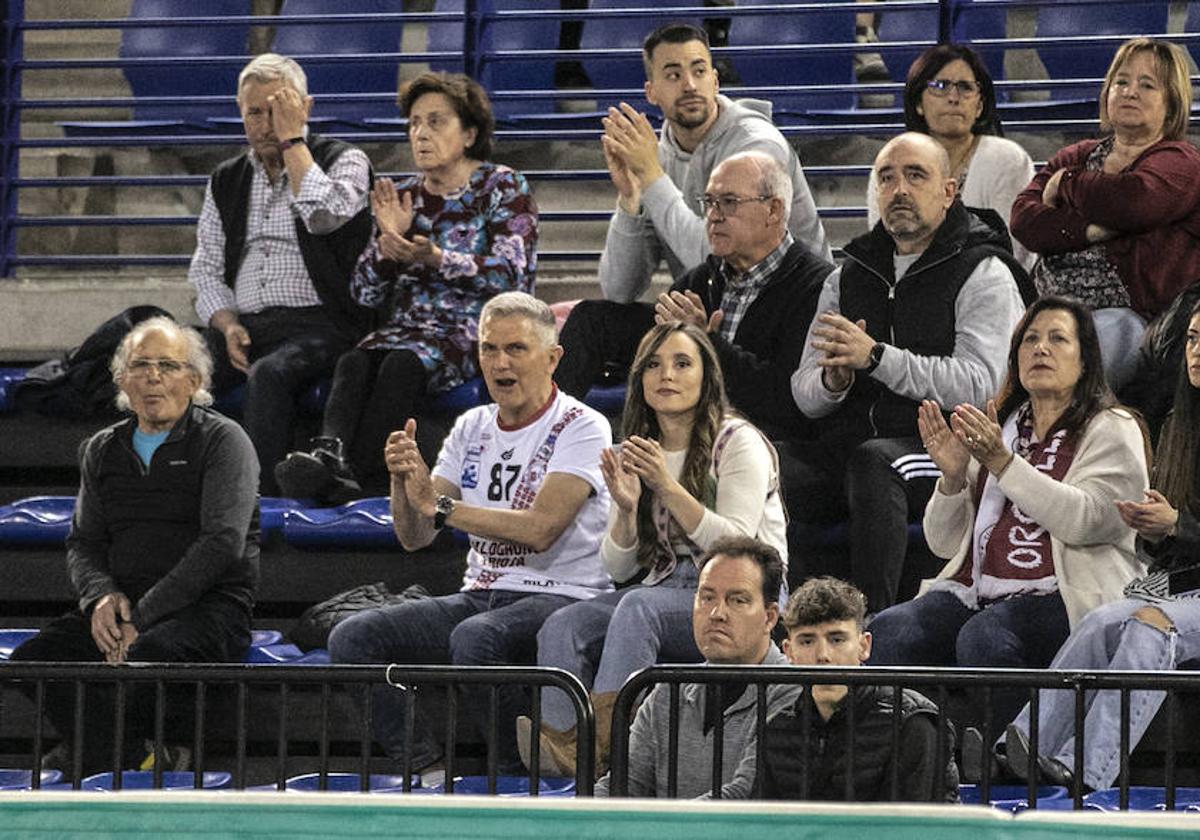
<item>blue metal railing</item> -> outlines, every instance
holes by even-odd
[[[137,187],[199,187],[207,176],[161,175],[21,178],[20,156],[25,149],[235,146],[244,141],[234,125],[182,126],[178,133],[22,138],[20,117],[27,111],[66,109],[82,111],[178,104],[174,97],[102,97],[22,98],[21,83],[24,73],[170,66],[178,61],[172,57],[27,59],[23,51],[25,32],[265,25],[276,27],[312,25],[313,16],[212,16],[63,20],[27,19],[25,0],[4,0],[3,125],[0,194],[0,277],[12,276],[18,266],[111,264],[142,265],[186,264],[187,255],[20,254],[17,233],[23,228],[60,228],[94,226],[191,225],[194,218],[132,215],[58,217],[17,214],[20,190],[102,186]],[[489,48],[489,34],[498,26],[545,21],[586,21],[618,15],[629,20],[662,18],[665,10],[649,6],[620,10],[494,9],[488,0],[465,0],[461,11],[321,15],[321,26],[402,22],[463,25],[463,50],[296,55],[302,64],[333,65],[370,61],[454,63],[481,77],[486,67],[531,60],[627,61],[640,55],[639,48],[506,50]],[[1037,8],[1048,0],[888,0],[886,13],[937,12],[937,25],[929,40],[876,43],[869,48],[886,56],[917,51],[951,38],[956,13],[968,6],[974,11]],[[885,137],[902,129],[902,113],[892,109],[850,117],[844,124],[811,121],[781,112],[778,118],[784,135],[792,139],[864,135]],[[672,17],[692,19],[828,13],[832,9],[851,15],[859,11],[853,3],[804,3],[722,7],[718,10],[697,0],[694,6],[669,9]],[[850,42],[716,47],[713,55],[731,59],[762,54],[784,60],[809,56],[843,56],[862,51],[864,45]],[[511,104],[580,99],[641,101],[640,89],[498,90],[489,91],[494,102]],[[566,122],[566,127],[531,126],[501,117],[498,141],[596,140],[601,132],[596,124]],[[399,121],[380,120],[370,125],[335,124],[323,133],[365,145],[403,142],[407,137]],[[1093,133],[1098,125],[1094,119],[1031,116],[1018,108],[1004,126],[1011,131]],[[998,94],[1038,90],[1056,93],[1079,91],[1079,99],[1093,97],[1099,81],[1096,77],[1047,80],[997,80]],[[845,84],[726,86],[725,93],[773,98],[845,93]],[[377,105],[394,99],[394,90],[316,95],[318,115],[323,103]],[[970,38],[966,41],[981,50],[1030,49],[1046,45],[1043,39]],[[1106,46],[1115,49],[1128,35],[1079,36],[1054,39],[1066,48]],[[542,214],[547,221],[603,221],[607,213],[570,209]],[[190,56],[187,61],[202,66],[243,65],[247,55]],[[541,173],[538,180],[604,180],[604,171]],[[234,92],[189,98],[189,104],[228,109],[235,100]],[[809,175],[862,177],[865,167],[809,167]],[[904,88],[900,82],[854,86],[857,93],[897,95]],[[543,261],[596,259],[598,252],[542,252]],[[862,207],[822,207],[819,212],[826,219],[864,215]],[[1168,36],[1180,44],[1200,45],[1200,32]],[[1058,6],[1093,6],[1111,0],[1053,0]]]

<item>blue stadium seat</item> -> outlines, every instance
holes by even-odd
[[[1169,3],[1159,0],[1152,2],[1130,2],[1126,0],[1115,0],[1087,5],[1047,4],[1039,8],[1036,29],[1037,38],[1053,38],[1108,35],[1162,34],[1166,31]],[[1051,79],[1103,77],[1116,51],[1115,47],[1108,45],[1092,46],[1086,40],[1070,44],[1045,44],[1037,51]]]
[[[2,768],[0,772],[0,790],[10,791],[19,790],[29,790],[32,786],[32,772],[28,769],[18,769]],[[61,770],[43,770],[40,774],[40,781],[43,786],[59,783],[63,776]]]
[[[433,401],[432,410],[436,413],[456,416],[471,408],[485,404],[491,400],[482,376],[477,376],[450,390],[438,395]]]
[[[298,406],[302,413],[317,417],[321,416],[331,388],[331,379],[323,378],[302,394]],[[226,391],[215,395],[214,408],[229,417],[241,420],[245,395],[245,383],[243,382]]]
[[[337,24],[288,24],[277,26],[272,50],[298,59],[307,74],[309,93],[321,97],[314,107],[313,118],[333,118],[338,122],[354,127],[362,125],[365,118],[395,116],[394,94],[397,88],[398,62],[393,58],[344,62],[305,61],[303,57],[318,54],[364,54],[400,52],[403,24],[399,19],[380,22]],[[356,14],[393,13],[403,10],[394,0],[284,0],[280,15],[318,16],[329,14]],[[338,93],[387,93],[390,98],[377,101],[338,101]]]
[[[315,505],[315,500],[271,497],[260,497],[260,523],[261,541],[265,542],[270,538],[282,533],[285,515],[287,511],[300,509]]]
[[[15,409],[15,405],[12,400],[12,386],[24,379],[27,372],[27,368],[0,367],[0,413],[5,413]]]
[[[504,797],[526,797],[530,795],[529,779],[525,776],[497,776],[496,781],[496,795]],[[540,778],[538,788],[539,796],[556,797],[573,797],[575,793],[575,780],[571,778]],[[488,795],[488,776],[483,776],[454,777],[454,794]],[[446,792],[444,786],[438,786],[430,789],[441,794]]]
[[[15,649],[26,641],[36,635],[38,631],[34,629],[0,629],[0,661],[9,659]],[[0,785],[4,784],[0,780]]]
[[[624,409],[626,387],[623,383],[616,385],[596,385],[590,388],[584,399],[585,403],[606,416],[621,415]]]
[[[1004,64],[1005,52],[1002,47],[976,47],[973,42],[980,39],[1004,39],[1007,34],[1007,9],[968,0],[953,0],[952,24],[952,42],[970,46],[981,56],[994,81],[1005,79],[1005,69]],[[998,99],[1006,98],[1003,94],[998,93]]]
[[[663,10],[662,17],[628,17],[617,14],[608,18],[589,18],[582,26],[581,48],[585,50],[601,50],[640,49],[647,34],[666,23],[681,22],[702,26],[701,20],[670,13],[671,7],[695,7],[701,4],[691,0],[659,0],[651,5],[637,0],[591,0],[589,8],[593,10],[615,10],[653,5]],[[629,104],[641,110],[646,104],[640,92],[646,81],[644,66],[640,55],[610,59],[596,58],[582,59],[582,65],[594,88],[599,90],[620,89],[636,89],[639,93],[632,97]],[[598,104],[603,109],[616,104],[620,99],[598,97]]]
[[[283,636],[282,632],[277,630],[252,630],[251,635],[251,647],[278,644],[282,642]]]
[[[284,515],[283,534],[286,543],[293,546],[316,547],[397,547],[399,544],[393,532],[388,500],[385,496],[358,500],[335,508],[311,508],[288,511]]]
[[[0,545],[61,545],[66,539],[74,509],[75,496],[37,496],[19,500],[8,505],[0,506]],[[311,500],[300,500],[265,497],[260,500],[260,528],[263,540],[283,529],[285,512],[311,505]]]
[[[560,22],[552,19],[540,20],[529,19],[501,22],[488,18],[491,12],[546,9],[545,5],[532,0],[480,0],[475,4],[482,17],[477,30],[475,49],[481,52],[555,49],[558,45]],[[477,79],[489,93],[498,90],[543,91],[554,90],[555,59],[540,59],[525,61],[491,61],[484,58]],[[548,98],[525,100],[492,100],[493,111],[498,119],[518,120],[555,113],[555,100]],[[461,23],[435,22],[428,25],[428,47],[429,51],[462,53],[464,45],[464,31]],[[430,63],[432,69],[450,72],[462,72],[464,68],[460,58],[453,61],[438,60]],[[464,0],[437,0],[435,12],[463,12]]]
[[[937,41],[939,25],[939,13],[937,9],[922,9],[903,11],[892,10],[882,11],[887,7],[880,7],[881,11],[877,33],[881,43],[922,41],[934,43]],[[890,76],[893,81],[902,83],[906,81],[908,69],[924,49],[889,51],[882,54]]]
[[[1165,788],[1148,786],[1130,786],[1128,808],[1132,811],[1158,811],[1165,810],[1166,795]],[[1089,806],[1107,811],[1119,811],[1120,793],[1119,787],[1090,792],[1084,798],[1084,803]],[[1175,795],[1175,810],[1183,810],[1191,806],[1200,806],[1200,787],[1177,787]]]
[[[70,496],[36,496],[19,500],[8,505],[0,506],[0,545],[62,545],[67,535],[74,509],[75,498]]]
[[[233,25],[134,27],[122,30],[120,53],[121,59],[146,59],[167,57],[178,60],[176,65],[154,64],[124,67],[124,72],[134,97],[169,97],[175,100],[166,105],[135,105],[131,121],[73,121],[59,123],[67,134],[74,136],[104,134],[178,134],[207,129],[207,119],[215,115],[237,116],[234,100],[240,64],[199,63],[188,59],[224,56],[246,56],[249,24],[241,23]],[[249,16],[250,0],[208,0],[203,4],[182,4],[174,0],[133,0],[129,16],[132,21],[141,18],[175,18],[183,16]],[[194,96],[229,96],[228,104],[194,103]]]
[[[331,772],[326,774],[326,792],[359,792],[361,783],[359,774],[346,772]],[[373,793],[402,792],[405,778],[401,775],[371,774],[369,778],[369,791]],[[285,783],[287,790],[301,792],[315,792],[320,790],[320,773],[308,773],[288,778]],[[420,777],[416,775],[411,778],[410,787],[419,789]]]
[[[261,645],[252,644],[243,661],[247,664],[274,664],[289,663],[304,654],[295,644],[285,643],[273,643]]]
[[[823,110],[853,107],[855,94],[852,54],[847,52],[842,54],[820,53],[809,55],[753,55],[736,57],[733,62],[743,84],[750,86],[791,85],[845,85],[838,93],[789,95],[773,97],[777,111],[802,114],[814,109]],[[729,32],[729,47],[824,44],[831,43],[849,44],[854,41],[855,27],[853,10],[846,9],[808,13],[732,16]],[[738,8],[777,4],[772,0],[739,0]],[[851,7],[854,0],[834,0]]]
[[[1028,788],[1024,785],[1004,785],[992,784],[989,791],[989,804],[995,808],[1015,812],[1027,807]],[[1060,786],[1039,786],[1036,792],[1036,800],[1039,809],[1044,807],[1047,802],[1064,800],[1068,795],[1067,788]],[[980,786],[973,784],[964,784],[959,786],[960,801],[964,804],[982,804],[981,791]]]
[[[194,788],[195,773],[188,771],[164,771],[162,775],[162,790],[189,790]],[[122,789],[127,790],[148,790],[154,788],[154,772],[126,770],[122,772]],[[230,786],[233,777],[228,771],[207,771],[202,774],[202,789],[224,789]],[[81,781],[81,788],[96,790],[114,790],[114,776],[110,771],[89,776]]]

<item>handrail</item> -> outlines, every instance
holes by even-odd
[[[116,666],[103,663],[48,663],[9,661],[0,666],[0,685],[31,682],[37,690],[37,720],[42,720],[45,683],[70,681],[76,688],[76,727],[71,739],[76,748],[71,772],[73,786],[78,789],[82,776],[83,688],[84,684],[116,684],[115,740],[119,740],[124,714],[123,696],[130,691],[130,684],[155,683],[155,750],[162,748],[167,686],[192,685],[200,698],[206,685],[233,683],[237,697],[238,736],[235,759],[234,787],[245,787],[246,737],[246,695],[249,687],[321,686],[323,698],[331,685],[361,686],[443,686],[450,692],[461,687],[489,687],[494,708],[496,690],[503,685],[533,686],[532,716],[535,734],[540,728],[542,688],[555,688],[565,692],[574,708],[579,741],[575,790],[582,796],[592,795],[594,760],[592,750],[595,717],[587,691],[576,676],[560,669],[520,666],[355,665],[266,665],[178,663],[126,663]],[[454,715],[447,720],[446,768],[447,792],[453,793],[455,762]],[[490,791],[495,793],[497,727],[499,723],[493,712],[487,729]],[[365,784],[368,773],[371,707],[368,698],[360,732],[362,741],[360,773]],[[325,699],[320,729],[322,783],[328,771],[329,722]],[[203,703],[199,703],[194,714],[195,741],[203,755],[204,734]],[[39,724],[30,761],[32,768],[40,768],[43,746]],[[283,790],[284,720],[281,706],[278,787]],[[413,768],[407,751],[401,765],[405,791],[410,790]],[[121,773],[119,749],[114,744],[113,779],[119,788]],[[534,759],[529,775],[531,793],[537,789],[538,762]],[[155,787],[161,786],[161,764],[155,763]],[[540,747],[535,737],[530,748],[536,760]],[[195,784],[200,787],[202,766],[196,767]],[[38,787],[38,772],[32,772],[33,786]]]
[[[1073,793],[1075,809],[1082,808],[1085,692],[1104,689],[1121,691],[1121,721],[1128,723],[1129,692],[1137,688],[1168,691],[1167,710],[1173,724],[1177,718],[1178,691],[1200,694],[1200,673],[1183,671],[1114,671],[907,667],[777,666],[658,665],[635,672],[620,690],[613,709],[610,763],[610,796],[628,795],[629,739],[634,713],[644,694],[660,684],[670,686],[672,702],[678,703],[678,687],[685,684],[757,686],[757,758],[760,767],[767,719],[767,686],[828,684],[937,689],[937,704],[944,710],[949,688],[982,691],[984,711],[982,736],[985,746],[994,742],[993,723],[987,709],[993,688],[1028,688],[1030,707],[1028,807],[1037,808],[1038,773],[1034,772],[1038,758],[1037,724],[1041,690],[1068,690],[1075,693]],[[1175,797],[1175,734],[1173,726],[1168,727],[1165,769],[1167,810],[1173,809]],[[1128,730],[1122,735],[1120,784],[1122,808],[1127,806],[1129,786]],[[950,738],[946,730],[948,722],[945,713],[939,717],[937,755],[943,760],[949,757]],[[850,722],[846,728],[848,763],[853,767],[853,697],[850,693]],[[991,770],[985,760],[981,782],[982,801],[989,801]],[[719,797],[721,766],[714,759],[713,794]],[[713,733],[714,747],[723,738],[723,720],[719,716]],[[900,728],[893,726],[893,747],[897,742]],[[671,715],[674,727],[678,725],[678,714]],[[893,763],[893,787],[897,766]],[[738,755],[728,759],[737,763]]]

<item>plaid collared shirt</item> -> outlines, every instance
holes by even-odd
[[[720,307],[724,313],[724,317],[719,327],[719,334],[728,341],[732,343],[738,327],[746,311],[783,260],[785,254],[795,241],[790,233],[785,233],[783,240],[773,251],[743,274],[737,274],[727,262],[722,260],[718,269],[725,284]]]
[[[206,325],[218,309],[232,309],[242,313],[257,312],[270,307],[304,307],[321,305],[303,260],[295,230],[295,218],[301,218],[309,231],[318,234],[329,233],[344,224],[366,206],[369,183],[369,162],[364,152],[351,148],[338,157],[327,174],[315,162],[305,175],[299,194],[293,197],[285,169],[272,184],[256,154],[249,155],[253,171],[248,207],[245,249],[233,290],[224,281],[224,259],[225,237],[218,211],[208,185],[197,227],[197,245],[189,270],[189,280],[197,289],[196,312]]]

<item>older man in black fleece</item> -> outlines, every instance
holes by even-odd
[[[241,662],[249,644],[253,594],[258,578],[258,463],[248,437],[236,423],[207,408],[212,362],[199,334],[166,318],[151,318],[137,325],[121,343],[111,365],[120,405],[133,415],[93,436],[82,448],[80,488],[67,544],[67,567],[78,598],[78,608],[59,618],[13,652],[12,660],[88,662]],[[92,686],[86,694],[87,723],[82,748],[84,773],[112,765],[113,693],[110,686]],[[137,744],[151,731],[154,693],[139,685],[131,693],[122,755],[127,767],[136,757]],[[46,694],[47,716],[62,737],[74,737],[74,691],[70,685],[49,684]]]

